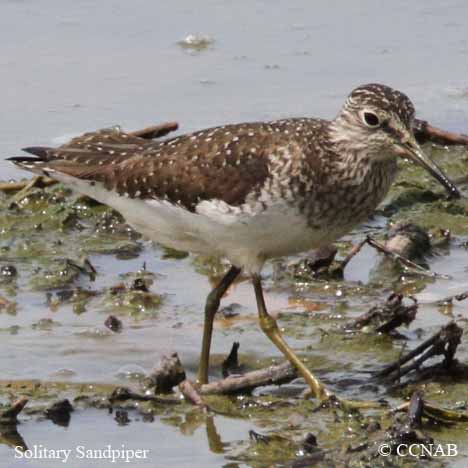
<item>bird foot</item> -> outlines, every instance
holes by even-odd
[[[345,412],[350,412],[358,410],[371,409],[386,408],[390,405],[384,400],[378,400],[374,401],[368,400],[353,400],[343,399],[338,397],[334,394],[326,391],[323,397],[320,398],[320,402],[319,409],[324,409],[329,408],[340,409]],[[304,396],[306,398],[313,396],[313,392],[309,389]]]
[[[326,398],[326,399],[321,402],[322,407],[334,408],[338,408],[345,412],[350,412],[358,410],[373,409],[386,408],[390,405],[384,400],[353,400],[343,399],[336,397],[333,393]]]

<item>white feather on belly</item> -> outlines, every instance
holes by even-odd
[[[87,181],[54,172],[54,177],[77,191],[111,207],[122,214],[128,223],[135,229],[149,239],[175,249],[226,258],[233,264],[244,269],[249,273],[259,272],[266,259],[292,254],[318,247],[337,239],[329,231],[313,230],[307,225],[305,217],[285,203],[278,203],[259,213],[246,214],[220,200],[204,201],[197,205],[195,213],[167,201],[155,199],[142,200],[129,198],[107,190],[98,181],[92,185]]]

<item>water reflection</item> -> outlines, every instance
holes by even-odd
[[[218,455],[226,454],[231,444],[224,440],[222,434],[232,440],[234,435],[236,440],[247,437],[248,431],[254,425],[248,422],[232,425],[232,419],[204,413],[198,409],[184,405],[184,413],[178,416],[176,425],[173,418],[140,416],[139,412],[132,410],[117,409],[103,418],[105,412],[89,408],[83,412],[78,412],[74,423],[72,418],[70,426],[61,420],[51,419],[53,425],[48,424],[46,431],[43,425],[45,422],[42,418],[30,420],[21,425],[13,424],[0,424],[0,455],[3,447],[8,448],[1,458],[13,456],[13,449],[25,451],[31,447],[40,446],[51,449],[73,448],[82,445],[88,448],[98,448],[111,443],[116,446],[115,431],[123,436],[121,442],[133,449],[150,448],[158,459],[164,449],[177,453],[177,457],[203,456],[210,460],[210,454],[217,456],[212,460],[218,460],[213,466],[220,466]],[[179,437],[173,437],[171,428],[175,428],[182,435],[189,436],[188,441],[181,443]],[[174,447],[163,447],[160,443],[165,443],[170,440]],[[138,443],[134,437],[134,432],[138,430]],[[176,447],[186,447],[180,449],[184,453],[179,453]],[[106,436],[99,435],[103,426],[107,428],[101,432]],[[70,437],[64,437],[63,428]],[[57,430],[63,435],[57,439]],[[206,466],[211,466],[210,462],[206,460]],[[88,435],[92,438],[93,442],[88,441]],[[221,424],[217,424],[217,417]],[[154,437],[154,430],[158,435]],[[89,429],[84,429],[89,425]]]
[[[16,425],[0,425],[0,443],[13,448],[20,447],[23,451],[28,449],[28,448],[23,438],[17,429]]]

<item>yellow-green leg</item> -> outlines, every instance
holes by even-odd
[[[252,277],[256,298],[258,310],[260,327],[269,338],[299,372],[309,386],[312,394],[323,403],[336,402],[347,409],[356,408],[366,408],[370,407],[381,406],[381,403],[371,402],[349,401],[337,399],[311,372],[298,357],[284,340],[278,327],[275,319],[268,314],[264,299],[260,275],[254,275]]]
[[[197,380],[199,384],[204,384],[208,382],[208,377],[209,359],[213,327],[213,323],[214,317],[219,307],[221,298],[239,274],[241,269],[234,266],[233,265],[220,282],[217,287],[210,292],[205,303],[205,315],[201,354]]]
[[[323,385],[310,371],[287,344],[282,336],[275,319],[268,314],[265,303],[263,293],[261,282],[259,275],[253,275],[253,282],[256,298],[258,310],[260,327],[268,337],[284,355],[297,369],[309,386],[314,396],[321,400],[327,400],[331,395]]]

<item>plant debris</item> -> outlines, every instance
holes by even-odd
[[[401,325],[409,325],[415,319],[418,307],[416,300],[413,298],[413,304],[407,306],[403,304],[403,296],[400,294],[392,293],[383,305],[373,307],[367,312],[344,326],[345,330],[355,330],[368,331],[371,329],[376,333],[388,333],[393,331]]]
[[[71,414],[74,410],[73,406],[68,399],[64,399],[56,402],[49,407],[44,411],[45,416],[59,426],[68,427],[71,418]]]
[[[461,341],[463,329],[454,322],[450,322],[442,328],[435,334],[411,351],[402,356],[396,361],[386,367],[375,374],[379,378],[385,377],[387,380],[396,381],[401,385],[401,379],[409,373],[413,371],[418,371],[419,379],[423,378],[427,375],[433,376],[436,369],[450,370],[455,363],[454,358],[457,348]],[[426,361],[437,355],[441,355],[444,357],[443,362],[425,369],[421,369],[422,364]]]
[[[162,356],[160,363],[155,369],[153,369],[148,377],[145,381],[145,386],[148,388],[154,389],[154,393],[170,393],[173,387],[177,386],[187,378],[177,353],[173,353],[169,356]]]
[[[105,321],[104,324],[107,328],[114,332],[119,333],[122,331],[122,321],[113,315],[109,315]]]

